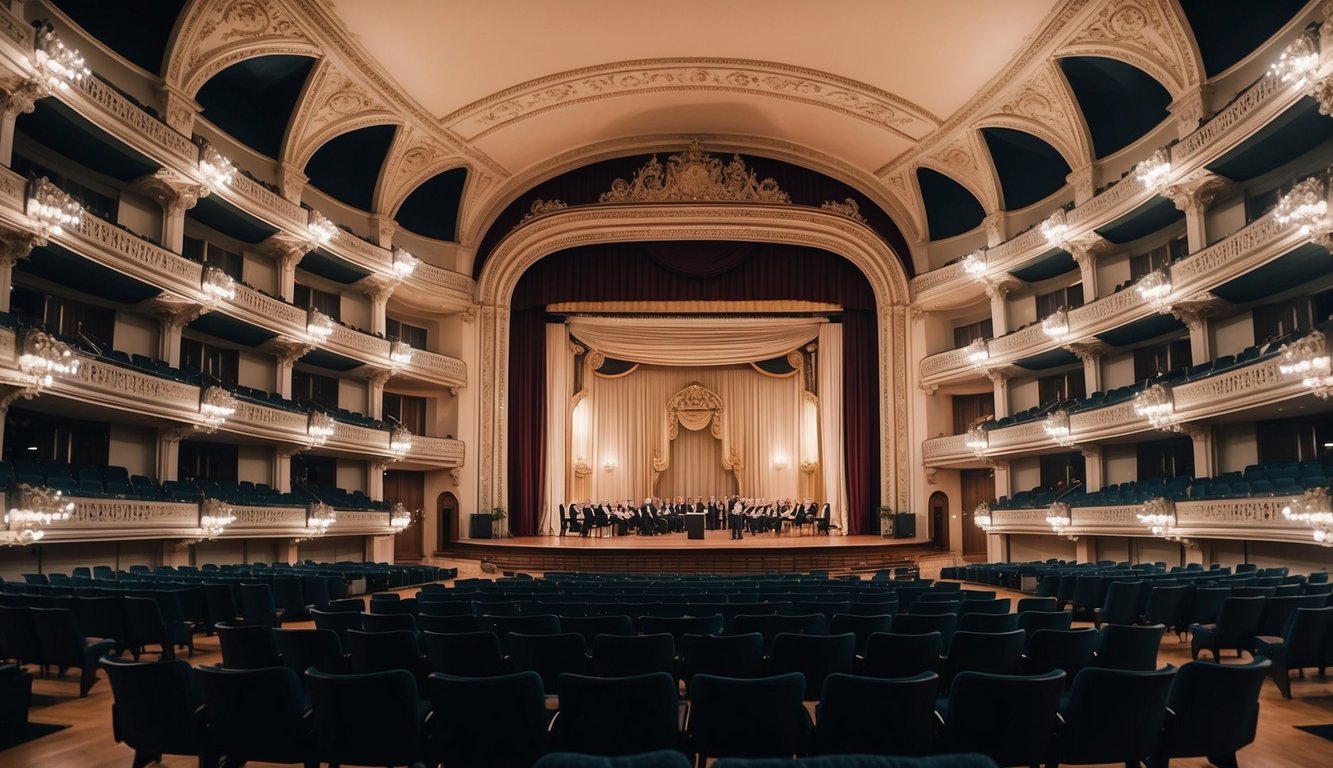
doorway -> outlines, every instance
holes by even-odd
[[[929,535],[934,546],[944,549],[948,549],[948,498],[946,494],[940,491],[935,491],[928,500],[929,520]]]
[[[424,472],[396,471],[386,471],[383,478],[384,498],[389,503],[401,503],[410,511],[415,513],[423,508],[424,498]],[[419,562],[424,559],[423,524],[415,515],[408,527],[394,535],[394,562]]]
[[[444,492],[439,495],[436,505],[437,515],[436,521],[437,539],[436,552],[441,552],[449,549],[452,543],[458,539],[459,502],[456,496],[451,492]]]

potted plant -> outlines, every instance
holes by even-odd
[[[894,534],[894,513],[891,506],[883,505],[877,508],[878,515],[881,521],[880,525],[882,538],[891,538]]]
[[[491,510],[491,516],[493,523],[494,536],[498,538],[508,535],[503,522],[507,515],[507,511],[502,507],[496,507]]]

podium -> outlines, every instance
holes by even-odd
[[[707,513],[687,513],[684,515],[685,529],[687,535],[687,539],[704,539],[707,516]]]
[[[493,521],[491,515],[483,513],[473,513],[470,518],[470,538],[475,539],[488,539],[492,538]]]

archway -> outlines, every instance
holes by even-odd
[[[437,536],[436,551],[445,551],[451,546],[453,542],[461,538],[459,529],[460,521],[459,511],[460,507],[458,498],[451,492],[446,491],[439,494],[434,507]]]
[[[940,491],[935,491],[929,498],[927,506],[928,510],[928,533],[933,545],[948,549],[948,498],[946,494]]]

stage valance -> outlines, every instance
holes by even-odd
[[[645,318],[574,317],[567,321],[570,333],[598,352],[610,357],[653,365],[697,367],[748,363],[784,355],[818,336],[821,325],[827,322],[824,318]]]

